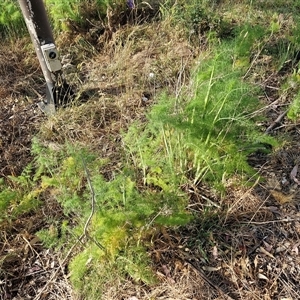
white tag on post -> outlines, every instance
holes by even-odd
[[[54,44],[52,43],[50,44],[46,44],[41,46],[41,49],[47,66],[50,72],[56,72],[62,69],[62,66],[60,61],[58,52]]]

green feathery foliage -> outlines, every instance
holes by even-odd
[[[1,217],[0,221],[6,220],[9,221],[13,221],[17,217],[22,214],[29,212],[39,207],[40,203],[40,196],[43,190],[40,186],[36,185],[32,178],[32,166],[31,164],[25,167],[21,175],[17,176],[8,176],[9,184],[0,183],[3,189],[0,193],[0,209]]]
[[[220,187],[223,180],[235,174],[253,175],[253,171],[247,162],[247,156],[258,149],[267,151],[266,144],[274,145],[275,141],[257,130],[255,124],[254,111],[259,108],[258,95],[259,90],[243,81],[241,69],[235,68],[233,58],[237,52],[234,41],[222,44],[212,57],[200,62],[194,80],[194,95],[187,100],[188,95],[184,95],[179,99],[171,99],[166,95],[162,96],[159,101],[152,109],[149,115],[149,123],[144,127],[138,125],[130,129],[125,138],[125,142],[127,146],[135,167],[141,170],[145,184],[153,184],[166,191],[173,191],[189,177],[195,183],[201,180],[207,180]]]
[[[52,224],[48,229],[40,231],[38,235],[49,247],[55,245],[59,247],[66,242],[66,236],[73,236],[68,242],[74,242],[74,237],[82,235],[88,219],[93,209],[92,217],[87,228],[90,239],[87,243],[84,251],[75,257],[70,266],[72,283],[89,299],[93,299],[91,295],[95,292],[95,300],[101,293],[102,285],[94,286],[90,277],[96,274],[102,274],[103,282],[108,279],[103,274],[109,274],[108,268],[113,268],[116,274],[130,275],[134,280],[149,283],[156,279],[152,273],[145,249],[145,244],[148,239],[147,236],[152,236],[162,226],[177,226],[186,224],[193,218],[186,210],[187,198],[178,188],[172,187],[169,181],[163,182],[156,174],[159,170],[153,170],[151,181],[154,188],[147,190],[139,190],[140,181],[131,165],[126,167],[109,182],[99,172],[108,161],[97,160],[96,156],[83,149],[73,145],[65,145],[62,149],[55,151],[43,146],[35,138],[33,146],[33,151],[37,157],[35,161],[36,172],[35,181],[40,181],[40,187],[44,190],[50,191],[61,205],[66,216],[71,215],[76,225],[65,230],[58,239],[58,231],[63,232]],[[93,186],[93,194],[90,189],[89,185]],[[51,163],[48,162],[51,156]],[[57,227],[62,226],[56,223]]]

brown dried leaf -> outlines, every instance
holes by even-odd
[[[264,275],[260,273],[258,273],[258,278],[261,279],[268,281],[269,279]]]
[[[167,265],[162,265],[163,272],[168,278],[170,275],[170,270]]]
[[[282,205],[288,203],[292,202],[294,199],[294,194],[287,195],[279,191],[275,190],[270,190],[271,195],[273,196],[276,201]]]
[[[274,259],[276,258],[272,255],[272,254],[262,247],[259,247],[260,252]]]
[[[203,266],[203,268],[202,266],[203,270],[210,272],[212,272],[217,271],[221,269],[221,267],[217,267]]]
[[[258,265],[259,260],[257,254],[254,259],[254,266],[256,270]]]
[[[296,183],[299,185],[300,185],[300,181],[296,178],[298,170],[298,165],[295,165],[290,174],[290,178]]]
[[[294,245],[292,249],[292,253],[293,251],[297,256],[299,253],[299,248],[298,250],[299,243],[298,243]]]
[[[265,247],[265,249],[269,252],[272,250],[273,246],[269,244],[265,241],[263,241],[263,243]]]
[[[218,250],[216,246],[214,246],[212,252],[212,254],[215,260],[217,260],[218,256]]]

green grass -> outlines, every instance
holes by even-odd
[[[17,36],[19,31],[20,31],[24,32],[25,24],[19,7],[17,1],[13,0],[4,0],[0,2],[0,36],[4,37],[6,36],[15,37]]]
[[[246,1],[249,2],[253,7],[254,8],[264,10],[269,10],[273,12],[281,13],[286,14],[294,13],[296,14],[300,7],[300,3],[297,1],[288,0],[288,1],[281,0],[275,1],[271,0],[263,1],[256,1],[250,0],[252,1]]]
[[[90,27],[94,20],[101,21],[106,24],[107,10],[110,7],[112,11],[117,12],[126,9],[126,3],[120,0],[116,1],[104,0],[95,0],[86,2],[82,0],[45,0],[45,4],[50,22],[52,27],[56,32],[63,31],[74,30],[74,28],[85,28]],[[18,2],[15,0],[3,0],[0,4],[0,34],[4,37],[19,37],[27,33],[25,23]]]

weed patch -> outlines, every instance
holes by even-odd
[[[147,185],[154,185],[166,192],[175,190],[177,186],[188,179],[195,184],[203,180],[207,180],[220,187],[223,181],[235,174],[245,175],[253,173],[247,162],[247,156],[258,149],[268,151],[264,145],[269,143],[274,145],[275,141],[255,128],[255,112],[259,105],[257,96],[260,90],[251,86],[241,80],[242,72],[234,68],[232,59],[235,54],[231,44],[225,44],[215,53],[212,58],[201,61],[193,79],[194,95],[182,95],[179,99],[171,98],[166,95],[161,97],[158,103],[154,106],[149,114],[149,123],[144,127],[138,125],[129,129],[124,141],[136,167],[140,169],[143,176],[143,182]]]
[[[91,277],[98,273],[103,283],[112,280],[108,270],[115,269],[114,274],[123,277],[129,276],[137,282],[143,282],[149,284],[156,281],[151,269],[151,264],[146,249],[149,239],[159,232],[159,228],[167,226],[177,226],[185,224],[191,220],[191,215],[185,210],[187,198],[181,193],[174,190],[162,191],[155,188],[148,190],[142,190],[138,188],[139,181],[132,169],[128,167],[110,181],[106,181],[99,171],[107,162],[100,160],[94,155],[83,149],[70,145],[66,145],[59,151],[54,151],[41,145],[36,138],[33,149],[36,155],[35,166],[37,171],[33,181],[40,182],[39,186],[58,201],[62,207],[66,216],[72,217],[73,222],[69,225],[66,221],[53,223],[47,230],[42,230],[37,234],[47,246],[59,248],[75,241],[83,233],[87,240],[83,251],[73,259],[70,265],[71,278],[74,286],[91,299],[95,299],[101,295],[102,286],[97,282],[91,284]],[[52,157],[50,166],[47,162],[47,158]],[[93,195],[87,186],[91,185],[93,189]],[[2,204],[6,209],[6,202]]]
[[[2,190],[0,193],[0,201],[1,217],[0,221],[12,221],[20,215],[27,213],[38,208],[41,203],[40,198],[41,195],[44,190],[40,186],[36,185],[32,179],[32,166],[28,165],[23,171],[21,175],[17,176],[8,176],[9,183],[4,184],[2,181]]]

